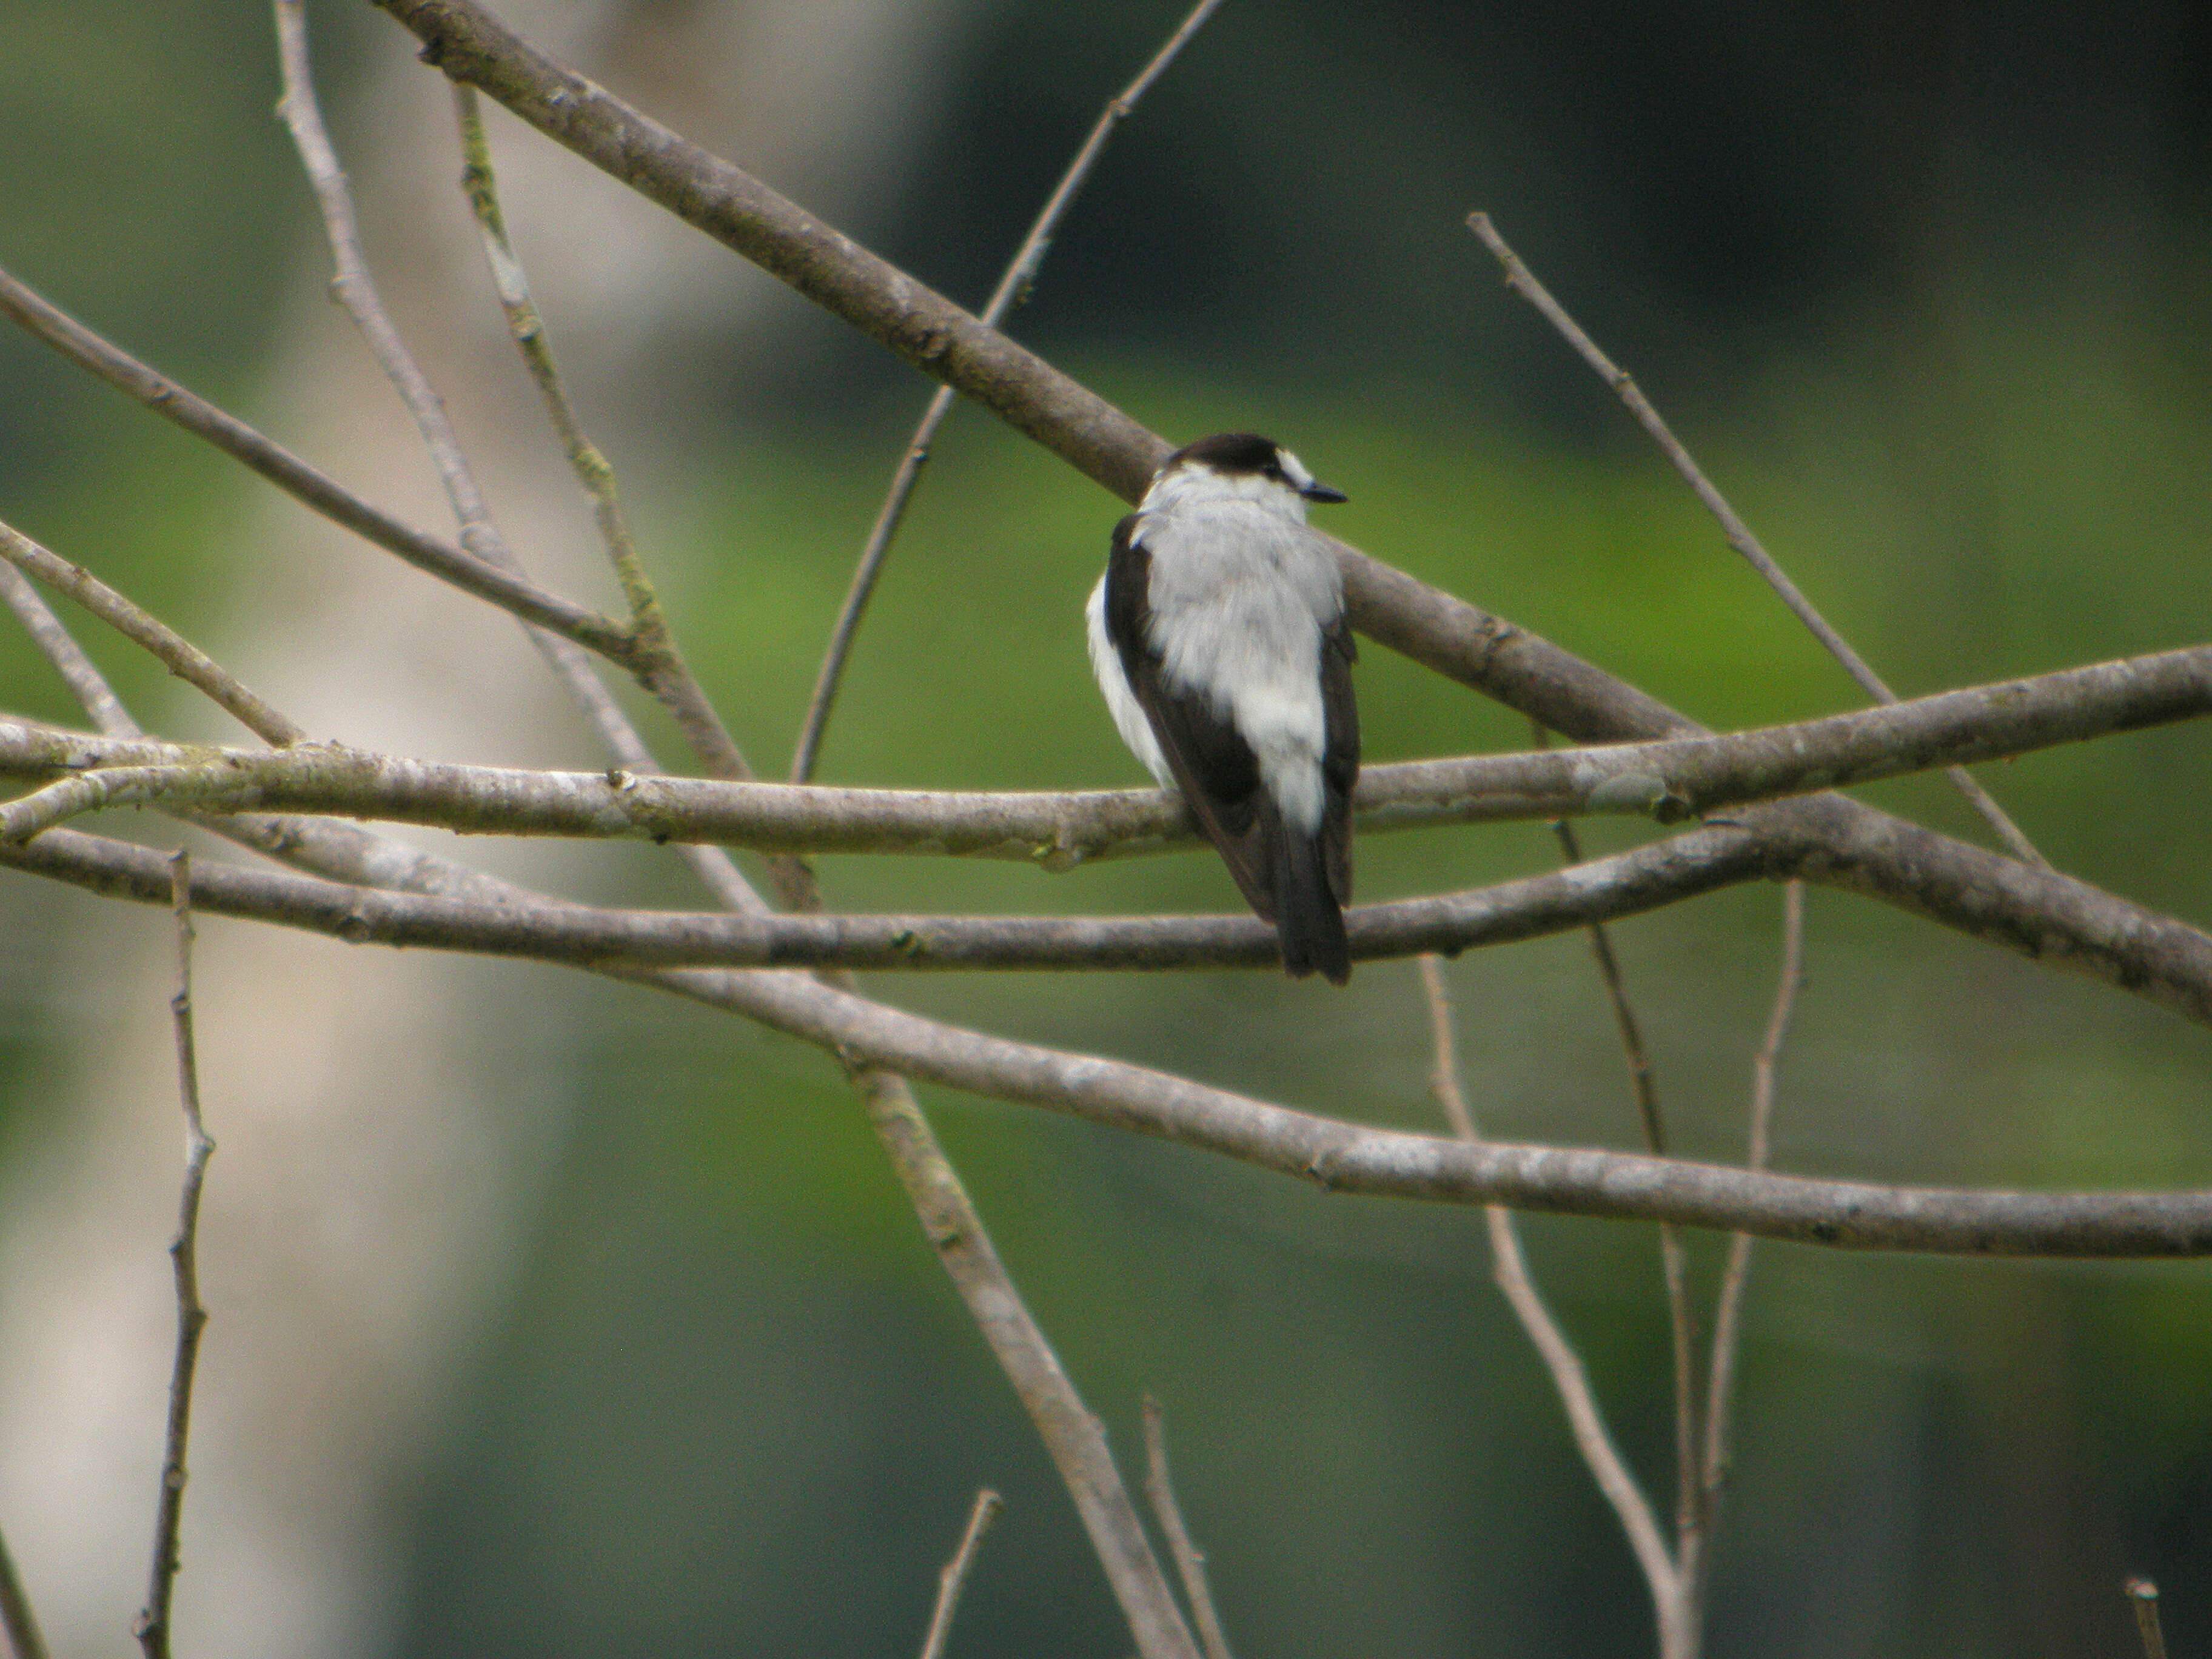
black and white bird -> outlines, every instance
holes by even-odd
[[[1193,442],[1168,457],[1136,511],[1115,527],[1109,565],[1086,607],[1092,666],[1121,737],[1164,789],[1179,793],[1258,915],[1276,924],[1285,969],[1345,984],[1352,972],[1340,908],[1351,898],[1350,800],[1358,767],[1359,738],[1350,671],[1355,656],[1336,556],[1329,542],[1306,525],[1306,503],[1344,501],[1279,444],[1249,433],[1223,433]]]

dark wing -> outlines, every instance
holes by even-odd
[[[1326,799],[1322,836],[1330,888],[1339,905],[1349,905],[1352,896],[1351,799],[1359,768],[1361,740],[1350,670],[1356,659],[1356,645],[1347,622],[1341,617],[1324,634],[1320,657],[1326,734],[1322,768]]]
[[[1164,684],[1159,658],[1150,642],[1150,554],[1132,539],[1139,515],[1130,514],[1115,527],[1106,580],[1106,626],[1127,679],[1169,764],[1181,793],[1206,837],[1218,849],[1249,903],[1263,920],[1274,920],[1274,880],[1270,840],[1258,809],[1261,795],[1257,763],[1249,745],[1207,699]]]

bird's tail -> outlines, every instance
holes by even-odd
[[[1317,969],[1333,984],[1346,985],[1352,971],[1342,914],[1328,878],[1321,834],[1305,834],[1278,817],[1279,852],[1274,896],[1278,933],[1285,969],[1293,977],[1303,977]]]

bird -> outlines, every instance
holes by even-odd
[[[1285,971],[1346,984],[1352,969],[1341,911],[1352,892],[1350,802],[1359,765],[1359,733],[1351,672],[1356,657],[1334,548],[1306,522],[1307,504],[1345,501],[1279,443],[1249,432],[1221,432],[1175,450],[1156,472],[1138,508],[1115,526],[1107,568],[1088,598],[1086,630],[1092,667],[1120,736],[1164,790],[1178,793],[1257,915],[1275,926]]]

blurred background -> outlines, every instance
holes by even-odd
[[[1722,726],[1814,716],[1859,701],[1462,226],[1479,207],[1653,397],[1785,566],[1902,695],[2197,641],[2212,611],[2212,11],[2186,3],[1459,4],[1231,0],[1115,140],[1013,331],[1165,435],[1267,430],[1352,497],[1329,527]],[[1118,1656],[1130,1646],[1070,1507],[825,1057],[696,1009],[547,969],[369,954],[210,920],[198,983],[213,1163],[202,1250],[210,1326],[185,1534],[179,1650],[258,1656],[911,1652],[975,1486],[1008,1497],[962,1606],[951,1651]],[[924,1097],[1020,1283],[1127,1461],[1145,1390],[1164,1401],[1181,1492],[1239,1652],[1320,1656],[1651,1652],[1640,1581],[1489,1273],[1479,1216],[1328,1197],[1205,1156],[938,1091]],[[2212,1282],[2204,1266],[1955,1262],[1759,1247],[1711,1626],[1717,1656],[2131,1654],[2124,1573],[2157,1577],[2177,1654],[2212,1650]],[[760,769],[783,770],[830,622],[926,386],[881,351],[493,111],[508,214],[586,420],[614,460],[685,645]],[[420,524],[449,528],[420,451],[324,289],[328,258],[281,127],[266,13],[216,1],[16,0],[0,76],[0,262],[92,325]],[[167,1051],[166,916],[0,879],[0,1520],[60,1654],[115,1651],[142,1598],[167,1364],[178,1125]],[[963,302],[978,306],[1082,134],[1182,15],[1155,0],[510,0],[517,26]],[[162,611],[322,737],[485,763],[600,764],[511,626],[332,532],[21,336],[0,336],[0,516]],[[1806,989],[1781,1070],[1776,1159],[1788,1170],[1933,1183],[2201,1186],[2212,1154],[2207,1035],[2137,1000],[1816,890]],[[1136,784],[1090,682],[1078,616],[1118,506],[984,416],[951,420],[861,639],[822,765],[825,780],[978,788]],[[380,14],[310,6],[325,90],[387,297],[452,404],[512,542],[556,586],[611,608],[617,598],[502,332],[462,203],[445,90]],[[1414,969],[1368,966],[1343,994],[1263,975],[877,980],[896,1004],[1381,1124],[1436,1127]],[[1757,888],[1624,925],[1615,935],[1679,1148],[1734,1159],[1778,953],[1779,892]],[[1984,780],[2062,867],[2189,920],[2212,915],[2211,736],[2198,726],[1984,768]],[[1470,1097],[1499,1136],[1633,1146],[1633,1102],[1585,942],[1565,937],[1452,963]],[[1532,1219],[1530,1255],[1656,1502],[1669,1500],[1667,1335],[1649,1229]],[[1215,860],[1179,856],[1055,876],[938,861],[825,861],[833,905],[1014,911],[1236,908]],[[1370,646],[1358,684],[1372,759],[1524,745],[1521,720]],[[1470,885],[1551,866],[1552,838],[1534,824],[1368,841],[1364,897]],[[696,904],[678,861],[651,848],[526,848],[422,842],[596,901]],[[178,735],[237,736],[89,626],[79,630],[147,723]],[[0,707],[76,719],[43,662],[0,627]],[[1939,781],[1868,789],[1877,803],[1985,841]]]

